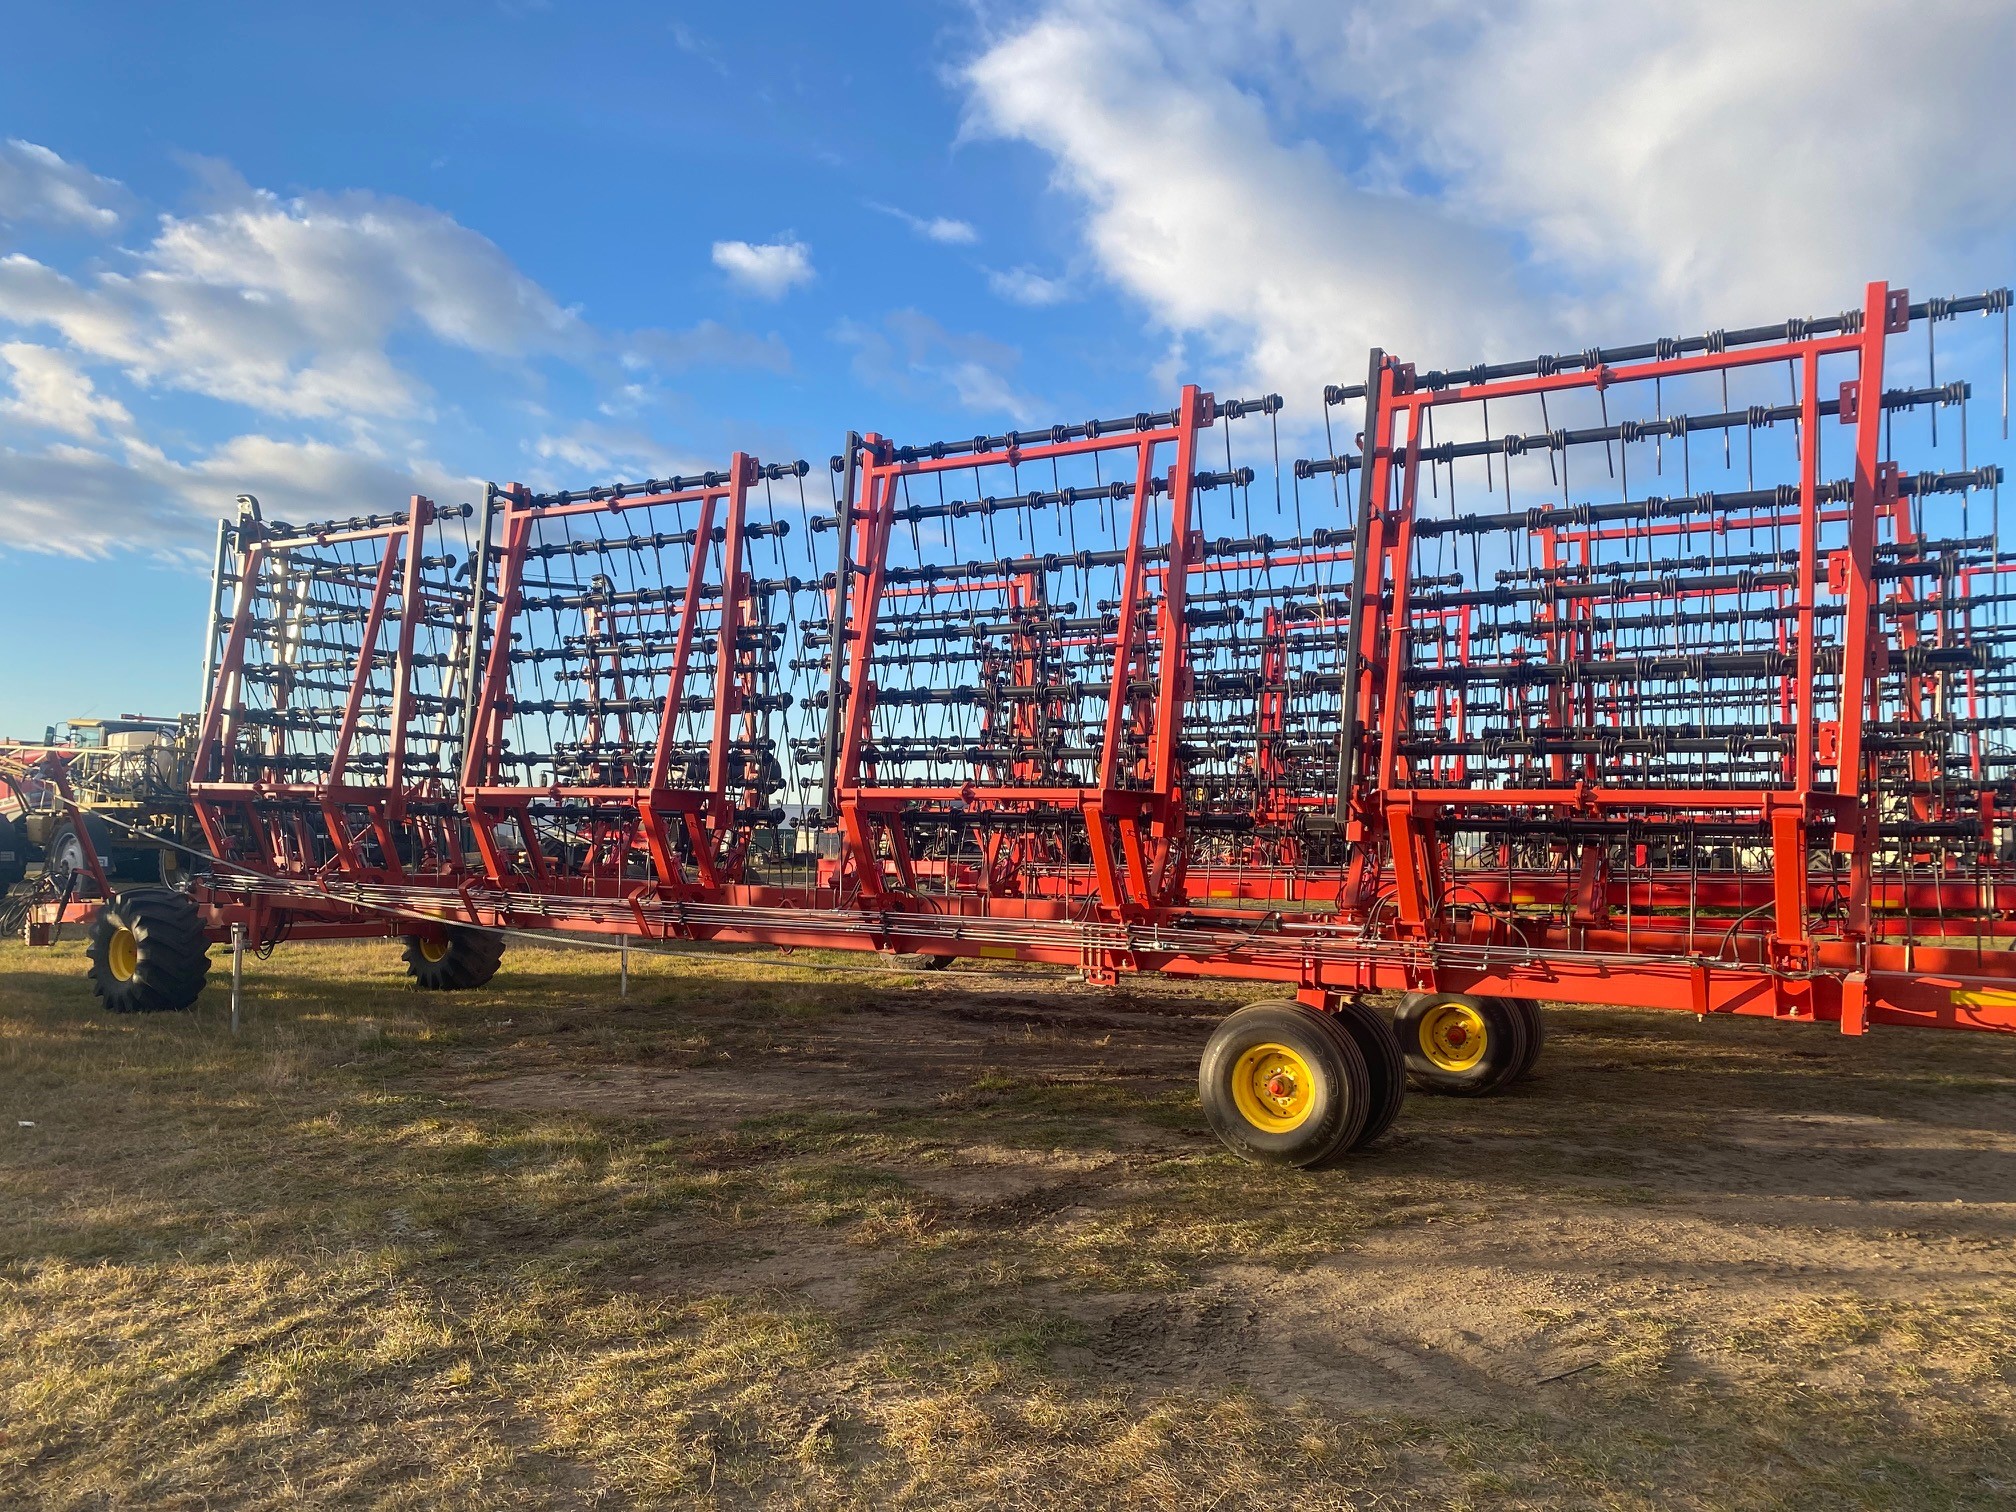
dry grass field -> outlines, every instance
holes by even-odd
[[[1218,1151],[1195,1108],[1195,1054],[1236,991],[1150,982],[1100,994],[1052,973],[907,975],[866,959],[703,954],[642,959],[623,999],[610,955],[515,946],[491,989],[429,998],[406,990],[394,946],[291,946],[250,967],[250,1017],[235,1040],[217,986],[191,1016],[115,1019],[94,1008],[77,947],[0,946],[0,1505],[61,1509],[352,1507],[2008,1508],[2016,1497],[2016,1045],[1979,1036],[1825,1030],[1563,1009],[1536,1079],[1496,1101],[1413,1099],[1394,1133],[1344,1168],[1314,1176],[1246,1168]]]

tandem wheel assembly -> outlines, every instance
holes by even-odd
[[[1229,1150],[1256,1163],[1308,1168],[1319,1166],[1370,1143],[1388,1129],[1399,1112],[1406,1091],[1401,1048],[1393,1030],[1379,1014],[1350,1000],[1327,1012],[1290,1000],[1264,1000],[1232,1013],[1210,1037],[1199,1067],[1199,1093],[1209,1126]]]

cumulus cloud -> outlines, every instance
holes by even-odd
[[[139,382],[183,389],[288,417],[407,414],[423,401],[422,386],[395,366],[386,349],[398,332],[414,330],[445,344],[497,358],[548,355],[587,360],[596,340],[580,319],[519,272],[493,243],[437,211],[405,201],[360,194],[282,199],[254,191],[241,203],[195,217],[163,217],[154,240],[136,255],[132,272],[106,272],[82,284],[19,253],[0,260],[0,317],[20,326],[52,328],[85,356],[117,364]]]
[[[977,229],[964,220],[941,216],[922,217],[897,207],[870,201],[868,207],[899,220],[920,236],[940,244],[957,246],[976,244],[980,239]]]
[[[1262,3],[1291,33],[1309,80],[1364,103],[1397,143],[1407,143],[1451,207],[1529,238],[1540,258],[1621,301],[1691,321],[1761,319],[1838,308],[1876,276],[1948,292],[2007,277],[2016,159],[2005,151],[2008,77],[2016,64],[2016,9],[1968,0],[1921,0],[1904,26],[1884,0],[1782,0],[1740,11],[1676,0],[1621,6],[1590,0],[1483,7],[1432,0],[1403,10],[1367,7],[1345,18],[1310,3]]]
[[[0,546],[93,554],[123,543],[157,550],[204,539],[202,524],[244,490],[261,494],[281,518],[393,508],[408,493],[463,485],[429,456],[438,400],[416,368],[447,354],[473,354],[529,392],[540,391],[557,369],[590,382],[589,410],[633,414],[660,402],[660,373],[729,365],[788,371],[785,343],[704,319],[686,330],[605,331],[531,280],[489,239],[429,206],[362,192],[281,197],[251,188],[224,163],[196,162],[203,208],[157,218],[117,259],[70,268],[16,252],[0,257]],[[0,215],[114,227],[124,191],[49,152],[14,142],[0,152]],[[178,403],[171,433],[156,429],[150,408],[171,393],[196,395],[261,417],[250,431],[242,412],[222,419]],[[606,466],[637,455],[603,445],[595,460]]]
[[[0,399],[0,413],[33,428],[55,430],[84,441],[99,437],[101,422],[121,431],[131,426],[132,416],[118,400],[98,393],[91,378],[80,370],[74,358],[58,349],[16,342],[0,344],[0,358],[11,370],[12,398]]]
[[[835,339],[855,348],[854,373],[870,386],[942,404],[949,399],[962,409],[985,416],[1006,416],[1021,424],[1037,417],[1040,406],[1015,386],[1011,376],[1021,360],[1017,349],[978,334],[957,334],[918,310],[906,309],[889,314],[878,328],[843,320],[834,333]]]
[[[764,298],[777,299],[815,277],[808,245],[798,241],[759,244],[738,240],[716,241],[712,247],[712,261],[739,286]]]
[[[1061,302],[1071,297],[1070,288],[1064,279],[1046,277],[1027,267],[1020,266],[1007,270],[987,270],[988,287],[999,297],[1014,303],[1030,307],[1044,307]]]
[[[1883,0],[1794,0],[1743,9],[1669,0],[1620,7],[1605,0],[1429,0],[1404,8],[1322,0],[1048,0],[1007,23],[963,72],[967,135],[1025,141],[1051,159],[1054,190],[1078,202],[1090,265],[1141,304],[1156,325],[1244,379],[1295,394],[1359,370],[1374,343],[1436,364],[1719,324],[1828,311],[1854,302],[1871,276],[1943,293],[2003,281],[2016,248],[2007,207],[2016,197],[2016,159],[1992,146],[2007,136],[2003,95],[2016,59],[2016,10],[1972,0],[1926,0],[1903,27]]]
[[[132,197],[116,180],[100,177],[42,145],[10,138],[0,145],[0,222],[35,222],[105,233],[117,230],[132,207]]]
[[[1264,101],[1240,87],[1214,37],[1223,22],[1207,24],[1191,11],[1149,19],[1143,6],[1116,1],[1052,6],[997,42],[966,68],[968,134],[1029,141],[1052,157],[1055,188],[1080,202],[1090,257],[1104,275],[1139,300],[1168,333],[1199,338],[1209,358],[1244,384],[1304,393],[1362,370],[1366,348],[1379,340],[1463,352],[1517,328],[1516,314],[1479,319],[1481,311],[1518,311],[1523,304],[1508,275],[1510,247],[1430,202],[1358,187],[1312,140],[1279,140]],[[1468,304],[1459,310],[1449,290],[1465,290]]]
[[[445,503],[469,500],[482,485],[424,457],[398,458],[315,440],[292,440],[251,434],[236,436],[189,461],[176,461],[144,442],[129,439],[119,452],[60,443],[37,449],[0,448],[0,547],[88,558],[134,548],[190,558],[204,549],[204,522],[231,512],[236,495],[249,492],[259,497],[268,517],[301,521],[383,511],[418,491]]]

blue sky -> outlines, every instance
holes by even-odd
[[[1359,377],[1373,340],[1436,365],[1842,309],[1876,276],[1928,293],[1972,292],[2016,275],[2016,179],[2002,98],[2016,54],[2016,22],[2002,5],[1925,4],[1900,28],[1882,5],[1791,0],[1766,8],[1578,3],[1364,7],[1327,0],[1057,0],[1032,5],[465,5],[8,7],[0,70],[0,634],[15,651],[0,682],[0,733],[31,734],[58,717],[193,706],[210,520],[246,490],[283,518],[388,508],[414,488],[459,501],[487,478],[573,485],[718,463],[733,448],[823,461],[849,427],[917,439],[1162,406],[1178,382],[1288,395],[1287,445],[1314,451],[1317,386]],[[1992,388],[2000,350],[1977,328],[1952,332],[1949,359]]]

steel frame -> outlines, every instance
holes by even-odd
[[[492,492],[461,608],[428,580],[426,499],[396,517],[288,532],[245,523],[191,790],[210,848],[234,867],[203,884],[215,916],[295,910],[316,929],[435,920],[539,930],[1030,959],[1072,965],[1097,981],[1139,969],[1280,983],[1310,1002],[1381,990],[1468,991],[1803,1020],[2016,1030],[2016,915],[2016,787],[1985,738],[2004,723],[2002,563],[1992,541],[1938,539],[1918,523],[1927,502],[2000,484],[1999,468],[1904,474],[1886,450],[1892,415],[1965,401],[1966,385],[1885,388],[1888,338],[1962,311],[2008,312],[2008,293],[1920,304],[1878,282],[1843,316],[1443,373],[1373,352],[1366,383],[1324,397],[1365,407],[1360,450],[1296,463],[1294,535],[1256,533],[1226,423],[1279,407],[1184,388],[1169,412],[914,447],[852,435],[840,459],[831,573],[763,581],[750,570],[750,488],[785,473],[738,452],[723,474],[540,496],[517,484]],[[245,692],[286,631],[258,585],[339,544],[369,569],[339,577],[358,636],[310,776],[286,768],[289,699],[261,711]],[[777,745],[763,717],[788,705],[778,667],[789,652],[824,681],[818,737],[799,742],[836,855],[815,879],[751,865],[758,838],[779,829]],[[1757,432],[1796,426],[1795,481],[1725,494],[1632,495],[1631,446]],[[462,639],[446,658],[470,696],[461,762],[441,774],[411,764],[408,731],[460,712],[460,695],[415,696],[416,626],[460,617]],[[1792,403],[1668,415],[1660,388],[1788,368]],[[1602,425],[1491,437],[1487,406],[1597,404]],[[1027,549],[962,562],[953,530],[964,517],[1028,521]],[[1601,448],[1628,468],[1617,500],[1570,499],[1568,458]],[[645,586],[552,578],[544,563],[625,551]],[[1458,462],[1504,469],[1504,508],[1457,512]],[[1353,489],[1349,513],[1310,529],[1298,484],[1328,476]],[[1544,452],[1562,504],[1514,497],[1512,463]],[[513,740],[530,709],[569,722],[572,739],[538,751]],[[374,696],[385,718],[382,781],[355,758]],[[771,616],[770,597],[819,597],[824,620]],[[1077,549],[1079,520],[1110,515],[1110,549]],[[1065,600],[1063,573],[1112,584],[1096,603]],[[1848,476],[1825,476],[1826,430],[1847,434]],[[1609,406],[1651,388],[1654,414],[1612,422]],[[544,666],[579,685],[567,698],[540,690]],[[1484,441],[1437,441],[1475,413]],[[1226,439],[1226,469],[1207,471],[1205,438]],[[642,562],[684,548],[675,580]],[[1480,541],[1506,542],[1487,581]]]
[[[920,880],[905,811],[949,813],[954,805],[1010,815],[1062,809],[1081,819],[1100,905],[1125,918],[1138,916],[1179,896],[1185,853],[1177,742],[1189,683],[1184,601],[1194,540],[1192,505],[1198,434],[1218,417],[1214,397],[1189,385],[1171,412],[1024,436],[1017,434],[919,453],[868,434],[858,443],[859,504],[853,500],[855,458],[848,459],[850,493],[842,506],[845,558],[830,601],[847,675],[835,684],[839,711],[831,795],[843,841],[843,867],[865,904],[880,906],[895,892],[914,892]],[[959,783],[893,785],[879,781],[867,731],[879,690],[871,665],[891,579],[890,550],[905,481],[971,470],[1035,468],[1093,455],[1122,462],[1133,483],[1115,484],[1107,497],[1127,507],[1121,589],[1111,631],[1095,632],[1112,662],[1104,703],[1104,734],[1092,781],[1047,782],[1029,761],[1020,761],[1004,776],[979,765]],[[929,601],[986,588],[1005,595],[1010,617],[1043,608],[1045,560],[1003,561],[997,582],[937,581],[925,570],[914,575],[912,592]],[[1161,567],[1150,574],[1149,503],[1159,479],[1170,510]],[[991,893],[1008,890],[999,834],[983,838],[983,883]],[[1020,634],[1011,672],[1016,685],[1036,690],[1034,647]]]
[[[770,806],[772,757],[760,717],[779,703],[771,688],[776,636],[766,616],[766,597],[779,586],[753,577],[748,546],[761,535],[789,528],[749,520],[749,491],[758,481],[805,472],[804,463],[768,466],[738,451],[724,473],[540,497],[517,483],[495,493],[500,541],[490,554],[493,608],[462,775],[461,795],[489,880],[546,894],[629,897],[700,898],[741,879],[754,834],[783,817]],[[620,591],[599,571],[589,582],[545,583],[546,597],[529,590],[535,564],[648,550],[660,561],[667,545],[686,553],[681,587]],[[524,683],[547,659],[582,691],[564,704],[577,733],[573,755],[512,753],[509,731],[529,704]],[[679,522],[673,531],[637,531],[669,510]],[[554,635],[531,622],[540,607],[553,611]],[[583,628],[572,638],[559,631],[563,613]],[[625,533],[612,548],[606,531],[612,526]]]

